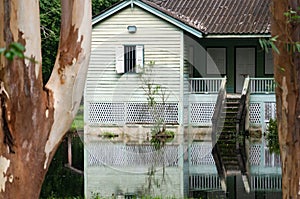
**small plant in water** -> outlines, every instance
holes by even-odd
[[[266,136],[267,144],[268,147],[271,153],[280,154],[279,140],[278,137],[277,121],[273,119],[271,119],[270,118],[269,123],[267,130],[268,132]]]
[[[111,132],[104,132],[100,135],[97,136],[108,139],[112,139],[116,137],[118,137],[118,135]]]

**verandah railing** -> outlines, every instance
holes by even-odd
[[[275,91],[276,84],[275,83],[274,78],[250,78],[250,93],[274,93]]]
[[[189,81],[190,92],[193,94],[216,93],[218,93],[221,85],[222,81],[225,78],[190,78]],[[263,94],[264,93],[274,93],[275,91],[276,85],[274,79],[275,78],[250,78],[250,93],[255,93],[259,94],[259,93]]]
[[[190,92],[195,94],[197,93],[201,94],[202,93],[218,93],[222,82],[225,79],[223,78],[190,78],[189,81],[190,88]]]

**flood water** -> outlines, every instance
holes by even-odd
[[[244,198],[248,199],[270,198],[274,199],[281,198],[281,178],[280,159],[278,155],[270,154],[266,146],[264,141],[249,144],[249,152],[248,163],[250,173],[247,180],[250,187],[250,192],[247,191],[241,172],[232,173],[228,173],[225,181],[225,190],[218,173],[212,153],[212,143],[208,141],[201,141],[183,142],[183,144],[169,143],[158,149],[154,147],[151,143],[127,143],[111,140],[104,140],[98,141],[91,141],[85,144],[86,165],[85,168],[85,194],[89,197],[96,193],[104,197],[118,196],[118,198],[130,198],[141,197],[146,195],[158,196],[162,198],[182,198],[186,197],[197,198]]]

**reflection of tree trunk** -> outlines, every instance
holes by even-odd
[[[65,168],[66,167],[73,171],[74,172],[79,173],[77,174],[83,175],[84,173],[83,171],[78,169],[74,167],[73,168],[72,161],[72,138],[74,133],[73,132],[69,132],[68,136],[67,137],[67,146],[68,158],[68,162],[69,163],[65,164]]]
[[[299,0],[273,0],[273,4],[271,8],[273,16],[272,27],[272,36],[279,36],[276,44],[281,54],[274,53],[274,72],[275,80],[278,85],[276,89],[277,117],[280,148],[282,168],[282,184],[283,198],[295,198],[299,197],[298,193],[299,189],[300,155],[300,121],[299,117],[300,113],[300,64],[299,53],[294,53],[287,49],[287,44],[291,44],[290,48],[296,41],[300,41],[300,33],[299,20],[297,23],[291,22],[287,23],[287,17],[283,14],[290,9],[295,10],[300,6]]]

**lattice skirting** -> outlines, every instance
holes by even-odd
[[[96,102],[88,102],[87,108],[88,106],[87,116],[89,125],[110,124],[124,125],[125,124],[150,124],[159,121],[163,121],[168,124],[179,124],[179,108],[178,103],[165,103],[167,104],[158,103],[153,107],[149,107],[148,103],[138,103],[132,102],[128,103]],[[189,104],[189,108],[184,113],[185,123],[195,125],[211,126],[211,121],[215,107],[215,103],[205,102],[198,103],[194,102]],[[276,106],[275,102],[255,102],[249,104],[249,111],[250,123],[260,125],[265,121],[276,117]]]
[[[117,103],[95,102],[89,102],[87,108],[88,106],[88,122],[91,126],[101,124],[118,124],[120,125],[134,123],[138,123],[147,124],[156,123],[157,121],[164,122],[167,124],[178,124],[179,119],[178,118],[178,103],[169,103],[161,104],[163,103],[158,103],[150,107],[147,103]]]
[[[161,150],[157,150],[151,145],[132,145],[118,144],[98,142],[87,143],[86,148],[88,155],[88,166],[115,166],[119,167],[138,166],[147,166],[145,167],[154,166],[158,167],[163,166],[178,166],[179,150],[178,145],[167,145],[160,149]]]

